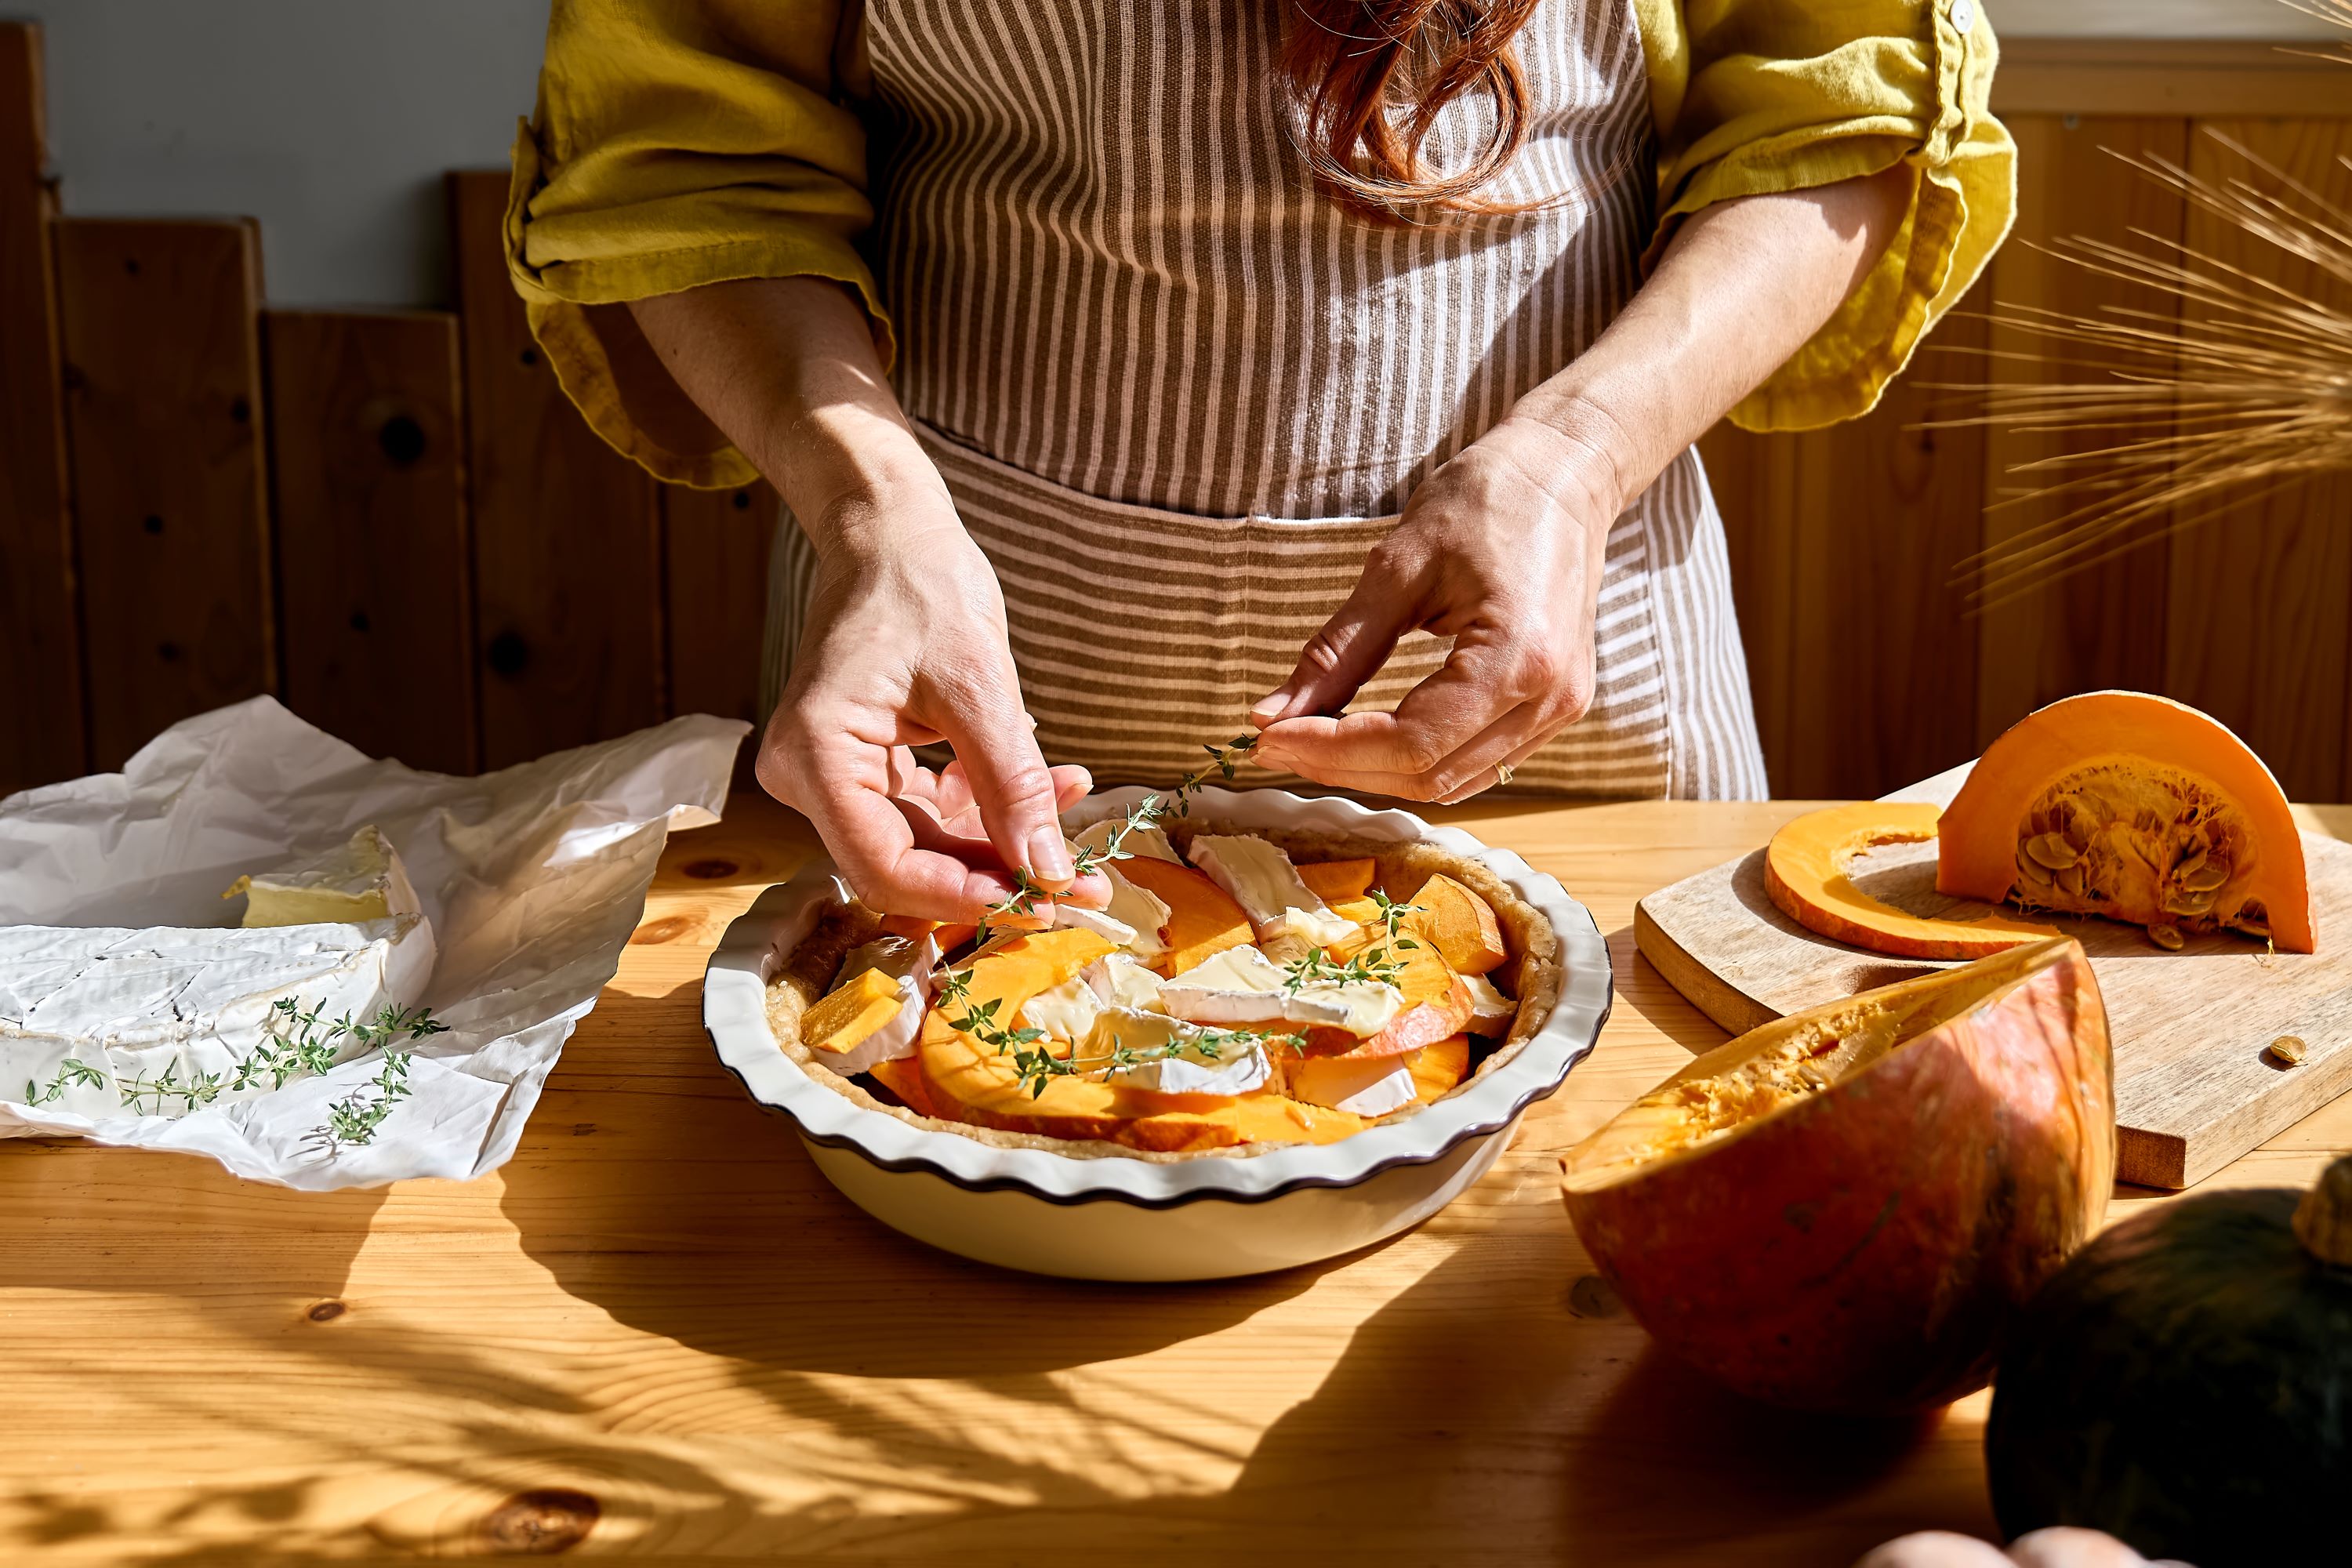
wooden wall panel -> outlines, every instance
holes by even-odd
[[[566,398],[537,348],[505,269],[502,230],[508,180],[504,173],[454,173],[449,184],[464,347],[470,506],[474,532],[483,763],[495,768],[656,722],[665,710],[661,511],[652,479],[600,441]]]
[[[770,549],[781,511],[781,498],[763,482],[750,489],[711,491],[664,487],[668,637],[671,709],[676,713],[707,712],[762,724],[766,716],[759,708]],[[748,782],[757,731],[739,757],[739,773]]]
[[[457,318],[438,312],[360,313],[270,311],[265,318],[271,406],[271,439],[285,657],[285,701],[298,713],[373,755],[395,755],[413,766],[465,773],[477,768],[477,719]]]
[[[93,764],[112,769],[157,731],[181,718],[278,688],[257,318],[261,280],[257,229],[250,220],[109,220],[64,217],[56,227],[71,465],[84,594]]]
[[[7,694],[7,719],[0,727],[0,794],[79,774],[89,767],[83,704],[82,655],[59,381],[59,334],[49,229],[52,198],[47,181],[39,28],[33,23],[0,23],[0,691]]]
[[[2182,237],[2186,205],[2177,195],[2121,164],[2114,153],[2157,156],[2179,165],[2187,157],[2187,121],[2028,115],[2007,121],[2020,146],[2020,205],[2014,240],[1995,258],[1991,289],[1995,310],[2044,309],[2088,318],[2126,309],[2168,321],[2178,316],[2174,297],[2154,289],[2126,284],[2053,256],[2041,247],[2073,236],[2153,249],[2134,232],[2177,242]],[[1979,747],[2041,704],[2077,692],[2112,688],[2161,690],[2165,679],[2165,616],[2168,552],[2159,531],[2151,530],[2142,548],[1984,612],[1981,621],[1976,737]],[[1983,542],[1992,548],[2060,515],[2058,504],[2023,500],[2063,476],[2011,472],[2017,467],[2102,443],[2105,438],[2002,433],[1990,441],[1987,500],[2009,503],[1986,513]],[[2091,346],[2054,344],[2033,334],[1996,328],[1989,380],[2078,382],[2100,379],[2116,362]],[[2161,426],[2147,426],[2134,435],[2152,437]]]
[[[2293,799],[2337,801],[2346,795],[2347,657],[2352,657],[2352,475],[2338,475],[2242,507],[2178,534],[2171,543],[2166,690],[2229,723],[2267,761]],[[2205,124],[2340,206],[2352,208],[2352,121],[2231,121]],[[2192,212],[2188,227],[2189,247],[2219,261],[2352,308],[2352,290],[2220,219]],[[2211,137],[2200,134],[2191,144],[2191,168],[2208,177],[2268,181]]]
[[[1722,427],[1702,443],[1734,545],[1735,588],[1774,795],[1788,797],[1863,796],[1885,793],[1973,755],[1977,679],[1976,631],[1951,572],[1978,545],[1984,444],[1981,431],[1916,428],[1954,411],[1951,396],[1931,390],[1930,381],[1970,378],[1977,358],[1925,358],[1890,389],[1879,408],[1864,419],[1803,435],[1760,437]],[[1982,348],[1985,289],[1980,286],[1941,327],[1936,344]]]

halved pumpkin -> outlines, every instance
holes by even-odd
[[[1870,848],[1885,845],[1921,842],[1938,837],[1938,807],[1924,803],[1862,802],[1806,814],[1783,826],[1769,842],[1765,863],[1766,888],[1774,904],[1808,931],[1876,952],[1926,959],[1975,959],[2061,934],[2051,927],[2022,922],[1991,913],[1968,921],[1914,916],[1864,893],[1848,874],[1851,862]]]
[[[2097,1227],[2112,1186],[2116,1154],[2107,1018],[2087,959],[2078,943],[2061,938],[1790,1015],[1702,1056],[1569,1152],[1563,1162],[1565,1203],[1585,1248],[1636,1318],[1669,1352],[1750,1396],[1797,1407],[1853,1412],[1893,1412],[1942,1404],[1984,1384],[1997,1338],[2032,1295]]]
[[[2269,939],[2283,952],[2312,952],[2315,942],[2302,840],[2284,794],[2263,763],[2223,724],[2185,704],[2143,692],[2106,691],[2063,700],[2027,716],[1990,746],[1941,819],[1937,887],[1950,896],[1999,900],[2151,926],[2205,931],[2226,928]]]

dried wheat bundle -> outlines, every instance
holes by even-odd
[[[2093,447],[2013,467],[2010,472],[2049,481],[1991,510],[2052,504],[2057,515],[1963,562],[1958,572],[1979,605],[1996,604],[2323,472],[2352,469],[2352,214],[2224,135],[2207,131],[2264,178],[2207,180],[2158,157],[2116,156],[2189,203],[2319,270],[2323,284],[2307,294],[2144,229],[2133,232],[2158,255],[2082,237],[2063,241],[2044,253],[2111,278],[2149,286],[2178,300],[2177,313],[2109,306],[2093,317],[2024,306],[1996,311],[1994,322],[2053,343],[2096,351],[2093,361],[2060,354],[2059,367],[2100,372],[2101,379],[1967,388],[1984,395],[1986,413],[1944,425],[1986,425],[2023,434],[2099,438]],[[2352,0],[2287,0],[2298,11],[2352,28]],[[2352,65],[2352,43],[2310,52]],[[1993,354],[1995,358],[2039,362],[2039,354]]]

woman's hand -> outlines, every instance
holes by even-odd
[[[1603,443],[1530,419],[1508,418],[1452,459],[1415,491],[1396,530],[1371,552],[1352,595],[1308,645],[1290,679],[1251,711],[1261,731],[1255,760],[1334,787],[1424,801],[1455,801],[1485,788],[1585,713],[1595,689],[1594,616],[1607,533],[1625,501]],[[1415,627],[1456,639],[1444,666],[1412,689],[1395,710],[1332,718],[1385,663],[1402,636]]]
[[[1014,867],[1051,891],[1071,889],[1073,865],[1057,815],[1091,787],[1083,768],[1046,768],[1022,702],[1007,638],[1004,606],[990,563],[964,532],[934,475],[929,494],[862,495],[845,504],[853,514],[891,513],[887,529],[869,514],[829,518],[824,532],[837,542],[821,565],[794,672],[763,738],[758,776],[772,795],[808,815],[858,898],[875,910],[945,921],[972,921],[1015,891]],[[954,745],[959,760],[937,775],[917,764],[908,747],[944,740]],[[1076,891],[1077,902],[1107,903],[1109,886],[1097,875]]]

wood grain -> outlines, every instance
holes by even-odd
[[[2237,39],[2005,37],[1992,90],[1992,107],[1997,115],[2111,115],[2346,117],[2352,114],[2339,62],[2311,58],[2326,43],[2308,39],[2277,44]]]
[[[754,725],[753,740],[739,755],[738,785],[750,787],[758,731],[768,715],[760,709],[770,552],[781,510],[781,498],[764,482],[748,489],[711,491],[664,486],[667,608],[671,712],[704,712],[749,721]]]
[[[461,376],[457,318],[438,312],[269,311],[265,321],[271,393],[271,440],[286,657],[285,700],[293,710],[373,755],[396,755],[415,767],[468,773],[478,766],[469,541],[467,524]]]
[[[257,315],[261,281],[257,226],[249,220],[126,220],[65,217],[56,226],[72,475],[83,577],[92,764],[110,770],[161,730],[182,718],[278,688]]]
[[[60,384],[59,323],[49,228],[54,201],[47,181],[41,33],[35,22],[0,22],[0,690],[10,694],[8,722],[0,725],[0,794],[82,773],[89,766],[83,700],[82,654]]]
[[[161,1559],[273,1565],[513,1551],[518,1519],[587,1531],[579,1552],[677,1562],[780,1555],[802,1563],[1348,1561],[1376,1564],[1590,1563],[1654,1568],[1845,1564],[1891,1535],[1933,1526],[1991,1534],[1980,1461],[1983,1394],[1919,1425],[1843,1424],[1778,1414],[1729,1398],[1661,1360],[1596,1283],[1558,1201],[1556,1153],[1721,1035],[1633,953],[1627,924],[1637,896],[1759,844],[1798,804],[1501,807],[1438,814],[1560,876],[1612,934],[1618,1003],[1597,1052],[1533,1113],[1497,1170],[1426,1226],[1359,1256],[1263,1279],[1171,1288],[1078,1285],[1003,1274],[899,1240],[834,1194],[780,1118],[762,1112],[718,1066],[698,1022],[701,968],[725,923],[805,852],[805,826],[759,797],[740,796],[723,825],[674,840],[622,969],[564,1054],[513,1163],[487,1178],[317,1197],[235,1183],[204,1161],[19,1140],[0,1146],[0,1290],[17,1400],[41,1418],[0,1426],[0,1545],[47,1563]],[[2352,1139],[2352,1106],[2337,1104],[2216,1180],[2300,1184]],[[2113,1215],[2158,1200],[2122,1188]]]
[[[2347,668],[2352,649],[2352,475],[2338,475],[2246,504],[2176,534],[2170,544],[2166,692],[2221,719],[2266,761],[2292,798],[2334,800],[2346,795]],[[2249,121],[2201,124],[2191,147],[2191,171],[2211,179],[2245,178],[2273,189],[2275,183],[2216,138],[2225,137],[2342,208],[2352,209],[2352,122]],[[2340,308],[2352,308],[2352,289],[2323,279],[2317,268],[2219,219],[2199,213],[2188,224],[2189,247],[2223,266],[2244,268],[2294,290],[2325,294]]]
[[[1978,429],[1921,429],[1922,423],[1974,406],[1933,384],[1980,377],[1984,300],[1981,284],[1942,325],[1933,343],[1869,416],[1825,430],[1765,437],[1721,427],[1701,443],[1733,547],[1734,588],[1773,794],[1792,796],[1874,795],[1973,754],[1977,675],[1976,633],[1951,574],[1979,545],[1985,436]]]
[[[2138,929],[2099,920],[2051,917],[2048,922],[2084,944],[2106,1003],[2114,1045],[2121,1179],[2171,1190],[2191,1185],[2352,1088],[2352,963],[2339,939],[2312,955],[2268,953],[2232,935],[2194,936],[2178,956],[2155,949]],[[1807,1006],[1951,966],[1871,952],[1806,931],[1770,902],[1760,847],[1647,896],[1635,912],[1638,947],[1677,990],[1724,1028],[1739,1033]],[[1931,842],[1874,851],[1857,863],[1857,878],[1873,896],[1916,914],[1938,918],[1960,906],[1934,891],[1936,848]],[[2306,847],[2315,927],[2324,932],[2352,930],[2352,847],[2328,834],[2326,819],[2306,813]],[[2263,1053],[2281,1035],[2301,1036],[2312,1048],[2305,1066],[2286,1071]],[[1957,775],[1905,792],[1906,798],[1948,800]],[[2336,813],[2337,823],[2352,826],[2352,812]]]
[[[537,348],[505,269],[502,227],[509,176],[501,173],[453,173],[448,183],[465,354],[470,511],[474,530],[483,764],[497,767],[634,730],[659,720],[665,705],[661,523],[655,482],[604,444],[577,414]]]
[[[2118,163],[2117,153],[2185,162],[2189,127],[2183,119],[2105,119],[2032,114],[2006,121],[2020,148],[2019,238],[1998,253],[1991,274],[1991,304],[1997,312],[2044,310],[2078,317],[2108,317],[2123,310],[2177,320],[2177,301],[2158,289],[2129,285],[2053,256],[2042,247],[2077,236],[2159,254],[2184,236],[2185,206],[2178,195]],[[1979,621],[1978,750],[2033,709],[2065,696],[2102,689],[2164,689],[2168,552],[2159,530],[2151,528],[2142,549],[2042,586],[2029,597],[1988,609]],[[1989,442],[1983,543],[1990,549],[2062,514],[2062,505],[2021,499],[2063,478],[2016,469],[2106,441],[2112,432],[2066,440],[2041,434],[2002,433]],[[2054,344],[2033,334],[1995,327],[1989,379],[2007,383],[2089,382],[2105,378],[2118,361],[2092,346]],[[2169,425],[2153,425],[2134,432],[2135,438],[2154,438]]]

